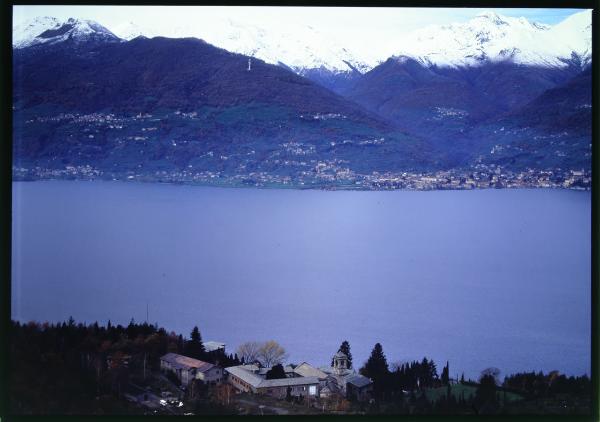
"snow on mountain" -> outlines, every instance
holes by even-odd
[[[592,19],[591,10],[587,10],[572,15],[550,29],[547,33],[547,45],[553,48],[559,57],[570,57],[573,52],[580,57],[582,61],[582,65],[587,65],[591,60],[592,46],[591,31]]]
[[[345,45],[307,25],[297,24],[287,24],[267,29],[225,18],[208,20],[194,24],[183,24],[170,26],[166,29],[146,28],[134,22],[124,22],[112,28],[113,32],[92,21],[70,19],[63,23],[54,18],[41,17],[13,29],[13,46],[17,48],[38,44],[58,42],[69,38],[80,39],[94,38],[110,40],[118,38],[128,40],[141,36],[149,37],[162,36],[173,38],[195,37],[226,50],[255,57],[271,64],[283,64],[302,76],[315,69],[330,72],[334,74],[359,72],[364,74],[391,56],[409,56],[427,66],[434,65],[444,67],[474,66],[489,61],[511,60],[519,64],[558,67],[562,67],[574,62],[584,67],[591,59],[591,10],[585,10],[569,17],[557,25],[552,26],[531,22],[524,18],[505,17],[494,12],[485,12],[466,22],[439,26],[430,26],[417,30],[399,40],[389,39],[382,41],[383,52],[377,57],[373,51],[358,51],[354,45]]]
[[[149,28],[143,27],[131,21],[129,21],[118,25],[117,27],[112,28],[112,32],[120,38],[128,41],[141,36],[148,38],[152,38],[157,36],[156,32]]]
[[[13,47],[18,48],[27,46],[36,36],[49,29],[55,29],[61,26],[62,23],[57,19],[53,17],[43,16],[45,17],[37,17],[29,21],[14,27],[12,34],[13,38],[12,43]]]
[[[563,67],[575,58],[584,67],[591,59],[591,10],[586,10],[575,14],[554,26],[531,22],[524,18],[507,17],[491,11],[485,12],[466,22],[439,26],[429,26],[413,32],[399,41],[385,42],[389,45],[376,57],[373,52],[365,51],[358,52],[321,33],[312,27],[298,24],[277,30],[270,30],[225,19],[194,25],[172,27],[168,33],[158,33],[131,23],[115,30],[116,34],[125,39],[131,39],[137,36],[197,37],[219,47],[235,52],[256,57],[272,64],[284,64],[302,76],[312,69],[322,69],[335,73],[350,72],[354,69],[364,74],[391,56],[409,56],[428,66],[434,65],[444,67],[476,66],[488,61],[511,60],[519,64],[555,67]]]
[[[505,17],[494,12],[485,12],[466,22],[439,26],[429,26],[414,32],[406,38],[393,55],[398,57],[407,56],[412,57],[424,64],[445,67],[475,66],[487,61],[496,61],[511,60],[517,64],[547,66],[566,66],[565,60],[572,59],[572,53],[577,54],[583,63],[589,61],[591,54],[591,11],[587,10],[573,15],[554,26],[530,22],[524,18]]]
[[[228,19],[216,19],[211,21],[196,25],[179,25],[162,32],[140,27],[131,22],[114,28],[114,32],[123,39],[132,39],[140,35],[148,37],[161,36],[174,38],[189,37],[199,38],[211,44],[229,51],[255,57],[271,64],[282,64],[292,69],[297,73],[302,74],[308,69],[323,69],[336,73],[358,71],[362,73],[371,69],[377,62],[369,63],[356,57],[356,55],[311,27],[304,25],[289,26],[285,29],[277,30],[269,30],[250,24],[244,24]]]
[[[69,40],[80,42],[89,40],[104,41],[120,41],[120,39],[109,30],[96,22],[89,20],[81,20],[70,18],[66,21],[62,22],[54,18],[37,18],[32,21],[13,31],[13,46],[20,48],[43,44],[53,44]]]

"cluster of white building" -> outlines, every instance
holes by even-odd
[[[333,366],[317,368],[306,362],[294,366],[288,365],[284,367],[285,378],[273,379],[267,379],[267,374],[271,368],[265,368],[255,364],[248,364],[221,368],[216,365],[174,353],[169,353],[161,357],[161,370],[173,372],[185,386],[195,378],[209,384],[227,382],[240,392],[263,394],[282,399],[288,397],[313,397],[326,398],[337,395],[360,401],[367,400],[371,397],[373,386],[372,380],[358,373],[349,367],[348,357],[342,352],[337,352],[333,358]]]

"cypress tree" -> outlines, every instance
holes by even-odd
[[[443,368],[441,376],[441,380],[444,386],[445,385],[449,384],[449,363],[447,360],[447,363],[445,367]]]

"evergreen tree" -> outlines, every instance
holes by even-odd
[[[266,379],[282,379],[286,378],[285,370],[284,369],[282,365],[283,364],[275,364],[266,374]]]
[[[371,355],[367,361],[364,367],[361,368],[360,373],[367,377],[374,379],[383,377],[389,372],[388,367],[387,360],[383,352],[383,348],[381,344],[377,343],[371,352]]]
[[[482,376],[479,381],[479,385],[477,388],[475,395],[474,403],[479,413],[492,413],[498,405],[496,395],[496,378],[491,374],[487,373]]]
[[[348,341],[344,340],[341,345],[339,349],[339,351],[344,353],[348,358],[348,368],[352,369],[352,355],[350,350],[350,346]]]
[[[345,354],[348,358],[348,368],[352,370],[352,355],[350,351],[350,346],[348,341],[344,340],[341,344],[337,352],[341,352]],[[333,357],[331,361],[331,365],[333,368],[334,362]]]
[[[443,368],[441,376],[441,380],[443,385],[448,385],[449,383],[449,363],[447,360],[447,363],[445,367]]]
[[[380,343],[377,343],[374,347],[369,358],[364,366],[359,371],[361,374],[372,379],[374,383],[375,388],[381,391],[385,383],[386,383],[389,372],[387,361]]]
[[[202,340],[201,335],[197,326],[195,326],[191,333],[191,338],[185,345],[185,355],[197,359],[203,359],[205,356],[205,351]]]
[[[185,343],[182,335],[180,333],[177,338],[178,339],[177,344],[177,353],[179,354],[183,354],[185,351]]]

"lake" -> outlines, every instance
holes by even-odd
[[[243,341],[275,339],[289,351],[289,362],[327,364],[343,340],[349,340],[356,367],[363,364],[376,342],[381,342],[389,363],[433,357],[440,371],[449,359],[450,374],[475,378],[487,367],[499,367],[502,376],[521,370],[555,370],[574,375],[590,374],[591,244],[591,193],[562,190],[393,191],[321,191],[240,189],[117,182],[43,181],[13,183],[12,317],[23,321],[61,321],[73,316],[77,321],[127,324],[131,318],[144,322],[148,304],[150,322],[188,336],[194,325],[199,325],[204,340],[224,341],[230,353]]]

